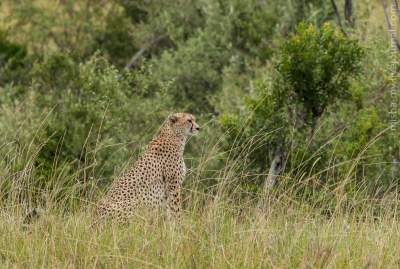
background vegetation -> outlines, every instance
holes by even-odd
[[[387,30],[396,29],[400,16],[396,11],[397,1],[390,1],[250,0],[192,0],[166,1],[100,0],[28,1],[2,0],[0,7],[0,263],[10,266],[59,267],[214,267],[322,268],[327,267],[398,268],[398,211],[400,143],[400,128],[391,128],[397,116],[399,100],[397,95],[399,50],[396,46],[397,32],[390,36]],[[128,227],[110,227],[94,236],[89,227],[91,206],[125,167],[134,161],[168,114],[174,111],[187,111],[195,114],[202,128],[201,135],[190,140],[185,155],[189,171],[185,186],[185,216],[180,228],[172,227],[161,219],[150,216],[135,221]],[[41,219],[27,225],[35,211],[40,211]]]

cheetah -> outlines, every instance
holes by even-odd
[[[183,158],[183,154],[186,142],[189,137],[198,133],[200,129],[193,115],[186,113],[174,113],[169,116],[161,126],[157,136],[155,136],[148,145],[145,151],[139,158],[135,164],[114,181],[110,189],[106,194],[104,198],[99,201],[95,208],[93,219],[93,226],[100,222],[100,220],[108,218],[119,223],[125,223],[133,216],[135,209],[142,208],[165,208],[167,212],[167,216],[180,219],[181,215],[181,187],[186,171],[186,167]]]

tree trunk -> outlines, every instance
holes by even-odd
[[[331,0],[332,7],[336,16],[337,20],[337,22],[342,32],[346,37],[347,35],[347,34],[344,30],[341,19],[340,14],[338,10],[337,6],[335,2],[335,0]]]
[[[344,8],[345,18],[349,26],[354,27],[353,9],[352,4],[352,0],[345,0],[345,6]]]
[[[267,178],[265,182],[264,189],[266,191],[270,189],[275,185],[277,176],[279,176],[282,171],[283,165],[283,159],[284,155],[282,150],[278,148],[275,152],[274,157],[272,160],[268,174]]]
[[[397,175],[398,177],[398,168],[399,162],[395,157],[392,162],[391,173],[392,180],[396,180],[396,181],[398,180]]]

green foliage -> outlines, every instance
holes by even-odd
[[[50,94],[43,104],[38,104],[53,114],[46,125],[46,133],[50,139],[41,150],[39,156],[39,162],[47,160],[52,162],[58,151],[60,161],[66,160],[71,161],[76,159],[79,163],[84,161],[92,163],[96,158],[101,166],[106,158],[112,157],[112,149],[101,151],[95,147],[101,147],[103,142],[111,144],[121,142],[120,131],[128,120],[128,116],[131,106],[126,102],[133,99],[129,90],[130,84],[130,77],[120,73],[103,59],[95,57],[84,64],[79,65],[76,72],[70,72],[68,77],[62,78],[58,81],[64,84],[64,89],[56,88],[56,92]],[[47,65],[52,66],[52,56],[48,63],[44,63],[44,73],[51,69]],[[35,86],[42,89],[47,84],[40,84]],[[54,107],[49,107],[49,104],[54,104]],[[99,150],[99,157],[95,155]],[[55,56],[57,63],[59,58]],[[67,78],[70,82],[66,83]]]
[[[22,46],[18,45],[7,40],[7,38],[6,33],[2,32],[0,32],[0,65],[2,66],[6,64],[10,61],[13,62],[10,64],[14,67],[17,66],[21,64],[23,59],[26,55],[26,49]]]
[[[20,200],[40,196],[42,201],[48,199],[42,190],[58,189],[54,197],[64,197],[68,190],[83,196],[93,178],[100,184],[107,184],[153,135],[167,114],[173,111],[187,111],[195,114],[204,127],[200,139],[217,144],[206,147],[200,143],[189,143],[186,154],[194,170],[203,163],[204,153],[209,148],[217,158],[207,162],[207,170],[190,183],[202,182],[206,188],[217,183],[220,174],[231,173],[226,165],[234,160],[239,164],[237,174],[246,174],[240,185],[255,193],[264,180],[272,159],[280,152],[284,153],[286,168],[281,178],[306,178],[311,182],[298,195],[317,193],[322,186],[334,186],[351,178],[354,185],[366,183],[372,192],[396,186],[398,175],[394,162],[400,160],[398,132],[381,133],[389,119],[387,111],[393,98],[388,92],[391,83],[398,83],[389,77],[387,63],[391,61],[381,19],[370,19],[374,7],[363,2],[354,6],[355,27],[345,36],[334,27],[336,17],[329,1],[315,0],[287,1],[255,0],[128,1],[124,0],[106,1],[76,0],[56,1],[21,1],[3,0],[0,6],[0,59],[0,154],[9,156],[0,160],[1,177],[17,178],[22,173],[37,191],[33,196],[25,191]],[[348,194],[354,192],[354,186],[343,183]],[[136,60],[129,70],[125,68],[132,58]],[[215,115],[221,115],[217,120],[220,124],[212,124]],[[294,186],[289,180],[281,185]],[[221,148],[217,140],[226,143]]]
[[[324,24],[320,30],[311,25],[302,24],[296,29],[296,33],[282,46],[279,63],[277,69],[284,83],[283,95],[303,105],[307,117],[312,119],[320,117],[328,105],[334,103],[337,99],[349,97],[349,85],[350,79],[358,74],[360,70],[363,51],[356,41],[345,37],[339,30],[334,28],[329,24]],[[295,97],[290,98],[291,94]]]
[[[20,81],[25,71],[24,67],[28,64],[25,63],[27,54],[26,48],[24,46],[11,42],[7,38],[7,33],[0,31],[0,85],[19,79]]]
[[[221,119],[221,125],[230,132],[228,144],[235,143],[244,147],[252,147],[246,155],[252,167],[264,172],[269,166],[277,151],[282,152],[287,159],[286,166],[287,170],[297,173],[301,171],[308,173],[315,168],[316,162],[321,169],[329,165],[330,152],[320,149],[324,144],[325,137],[314,137],[317,121],[328,108],[336,104],[337,100],[351,101],[350,91],[350,81],[360,73],[360,61],[363,55],[363,51],[356,41],[345,37],[337,30],[328,24],[324,24],[319,30],[310,25],[300,24],[296,31],[280,48],[274,70],[265,70],[267,74],[260,78],[256,78],[253,83],[257,96],[246,101],[246,110],[240,118],[236,117],[226,116]],[[370,140],[364,140],[357,137],[358,147],[365,144]]]
[[[236,12],[236,16],[234,20],[232,20],[233,26],[232,32],[233,40],[233,44],[239,49],[248,53],[253,57],[257,57],[261,60],[265,60],[269,58],[272,51],[269,45],[269,39],[274,33],[276,27],[275,26],[278,21],[278,11],[276,7],[270,3],[261,1],[256,1],[237,1],[235,6]]]
[[[96,50],[102,51],[109,61],[117,66],[121,67],[125,66],[129,58],[138,50],[133,33],[134,33],[135,29],[130,20],[126,16],[123,11],[118,10],[107,14],[106,20],[106,24],[104,29],[99,30],[96,36],[96,44],[92,47]]]
[[[159,58],[155,58],[147,63],[150,72],[153,76],[150,90],[155,93],[161,83],[171,82],[167,90],[174,98],[174,107],[186,109],[196,113],[203,112],[212,112],[216,110],[213,101],[214,96],[221,91],[223,83],[223,71],[237,61],[243,62],[252,57],[251,61],[266,60],[270,55],[268,42],[274,32],[274,24],[277,19],[277,14],[273,12],[275,6],[267,6],[267,2],[261,4],[256,1],[245,2],[241,1],[226,2],[210,2],[202,11],[202,16],[206,18],[204,23],[197,23],[191,29],[192,35],[185,34],[186,29],[174,28],[174,32],[170,32],[171,39],[176,44],[176,50],[168,50],[161,54]],[[175,22],[170,19],[166,20],[167,25]],[[243,67],[236,72],[244,72]],[[194,12],[191,8],[189,12]],[[259,28],[254,29],[255,25]],[[253,12],[256,7],[257,11]]]
[[[327,21],[331,20],[335,20],[334,12],[330,1],[318,0],[300,0],[296,1],[292,1],[292,5],[294,6],[294,10],[293,19],[296,25],[302,21],[307,20],[307,22],[317,25],[321,25]],[[304,14],[310,14],[307,18]]]
[[[55,174],[66,175],[63,182],[66,188],[81,181],[82,192],[95,181],[101,184],[108,182],[116,169],[124,164],[134,152],[138,152],[141,148],[140,144],[149,140],[158,126],[148,124],[154,120],[160,122],[168,112],[164,110],[168,105],[168,98],[162,96],[149,100],[144,100],[140,91],[135,91],[134,87],[136,79],[132,74],[118,70],[103,57],[97,54],[84,63],[77,63],[71,58],[63,54],[48,55],[41,63],[37,62],[32,72],[35,78],[30,89],[25,95],[24,103],[26,107],[21,111],[20,104],[4,97],[2,111],[5,115],[1,120],[0,133],[4,140],[0,143],[8,144],[7,140],[16,142],[16,152],[23,152],[28,155],[33,166],[32,171],[36,188],[41,189],[52,189],[58,185],[53,178]],[[13,169],[16,173],[21,165],[12,165],[6,161],[1,168]],[[14,113],[19,117],[21,113],[27,115],[25,120],[21,120],[15,117],[8,117]],[[3,89],[11,92],[15,90],[13,86]],[[61,196],[67,194],[62,191]],[[21,196],[26,198],[26,193]]]

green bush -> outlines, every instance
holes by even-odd
[[[359,74],[363,55],[363,50],[356,41],[345,37],[337,30],[329,24],[325,24],[319,29],[313,26],[302,23],[297,27],[296,31],[280,48],[274,69],[270,70],[266,67],[267,73],[252,82],[258,96],[248,98],[245,111],[239,117],[227,115],[221,118],[221,125],[230,132],[228,144],[232,145],[235,140],[237,145],[251,146],[252,150],[241,150],[237,152],[245,152],[251,166],[258,171],[267,171],[276,152],[280,152],[286,159],[286,171],[292,173],[310,173],[317,163],[320,168],[329,166],[328,159],[330,152],[321,149],[326,138],[315,137],[318,122],[327,110],[336,104],[338,100],[345,102],[351,102],[350,81]]]
[[[336,99],[349,99],[349,87],[350,79],[360,72],[363,51],[356,41],[345,37],[339,30],[334,28],[329,24],[324,24],[320,30],[311,25],[300,24],[296,31],[296,34],[291,37],[289,41],[284,44],[281,50],[279,64],[278,62],[277,70],[281,77],[283,86],[281,93],[288,98],[303,106],[306,119],[311,121],[319,118],[326,109],[329,104],[335,103]]]
[[[26,70],[24,67],[28,66],[27,52],[26,48],[22,45],[11,42],[8,40],[6,32],[0,31],[0,86],[14,81],[23,81]]]
[[[246,72],[246,61],[252,62],[265,61],[270,55],[269,41],[274,31],[274,24],[278,16],[274,11],[276,6],[268,6],[267,3],[260,4],[256,1],[244,2],[240,1],[211,2],[201,10],[206,19],[204,24],[197,24],[191,36],[179,33],[187,30],[178,28],[169,33],[176,46],[176,50],[168,50],[147,62],[145,67],[152,76],[148,89],[152,92],[156,92],[159,87],[160,83],[164,84],[168,82],[167,92],[174,97],[174,107],[191,111],[195,113],[216,112],[214,100],[223,87],[224,79],[224,70],[233,65],[241,65],[237,70],[238,75]]]
[[[13,179],[5,182],[12,187],[17,178],[23,186],[32,185],[38,193],[22,195],[21,201],[30,196],[46,200],[47,190],[70,190],[82,195],[91,183],[106,185],[117,171],[148,142],[166,116],[173,111],[194,112],[203,127],[199,140],[207,141],[207,147],[200,143],[189,143],[185,154],[195,172],[198,164],[203,170],[187,184],[202,182],[206,188],[218,183],[222,173],[232,173],[231,167],[238,167],[238,172],[228,178],[240,178],[251,191],[259,190],[273,159],[282,153],[285,164],[281,186],[294,187],[289,178],[305,179],[302,195],[329,186],[345,185],[345,190],[353,194],[355,186],[367,187],[371,193],[384,191],[397,186],[399,153],[398,130],[380,134],[388,123],[388,110],[393,99],[388,89],[399,80],[388,74],[388,64],[398,57],[390,53],[382,21],[372,17],[373,8],[364,1],[353,5],[356,23],[352,29],[345,28],[347,37],[334,27],[336,16],[329,1],[316,0],[286,1],[250,0],[131,1],[127,0],[103,1],[78,0],[52,1],[20,1],[2,0],[0,7],[0,26],[3,30],[0,35],[0,154],[5,157],[0,159],[0,177]],[[134,55],[139,56],[128,72],[125,68]],[[213,117],[219,114],[220,129],[213,124]],[[210,147],[212,158],[203,155]],[[221,139],[225,142],[225,148],[219,148]],[[356,185],[346,184],[348,177]],[[62,197],[63,193],[55,193],[53,197]]]
[[[30,160],[34,181],[33,185],[38,190],[51,189],[58,184],[54,179],[58,176],[63,178],[64,190],[68,191],[68,187],[80,182],[82,189],[96,183],[102,184],[110,182],[115,171],[119,173],[122,166],[142,148],[142,144],[151,138],[158,127],[154,122],[160,123],[168,113],[168,97],[159,95],[152,99],[144,99],[142,92],[134,89],[137,82],[133,74],[119,71],[103,57],[97,54],[86,62],[79,64],[66,55],[54,54],[45,58],[43,62],[37,62],[31,72],[35,78],[29,90],[18,103],[4,97],[2,109],[4,114],[1,120],[0,133],[4,140],[0,143],[7,145],[14,140],[17,146],[12,152],[23,152],[27,157],[21,159],[21,165]],[[12,170],[14,174],[22,167],[6,161],[0,170]],[[17,120],[23,114],[27,116],[25,120]],[[10,87],[3,90],[13,91],[15,87]]]

